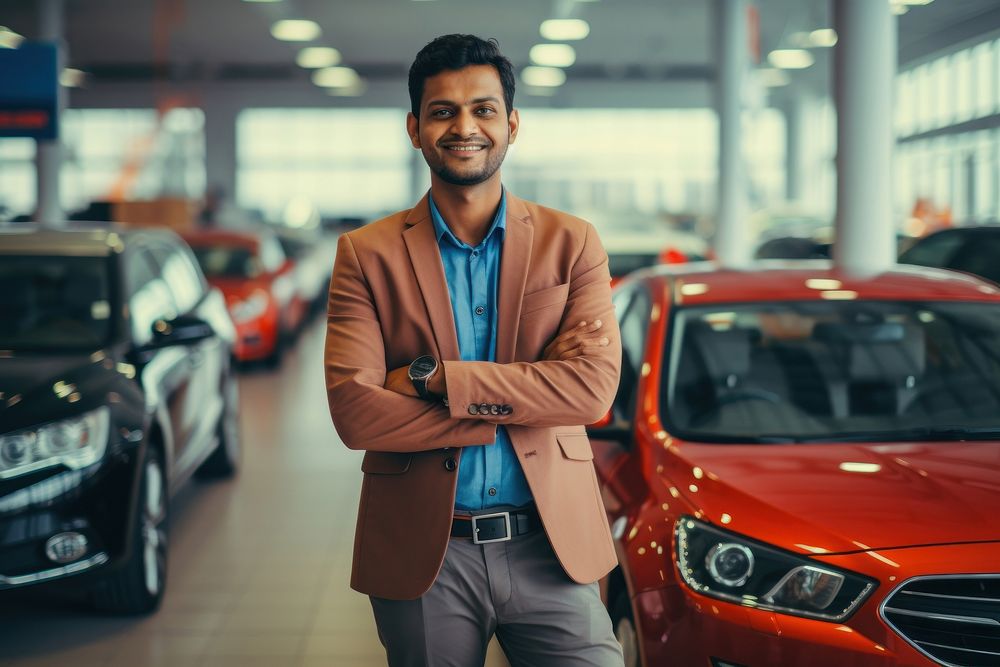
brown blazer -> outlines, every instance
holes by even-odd
[[[397,213],[340,237],[330,292],[324,367],[331,413],[338,434],[349,448],[367,450],[362,465],[364,475],[355,540],[352,587],[362,593],[392,599],[414,599],[430,589],[443,561],[449,539],[458,474],[456,466],[464,446],[493,443],[497,425],[505,425],[536,502],[546,533],[567,575],[581,584],[596,581],[615,566],[616,557],[592,461],[593,455],[583,425],[597,421],[611,405],[618,385],[621,355],[620,338],[611,299],[607,256],[592,225],[582,220],[508,195],[506,233],[500,261],[496,362],[461,362],[447,286],[426,195],[414,209]],[[407,365],[421,354],[433,354],[444,363],[450,408],[383,389],[387,371]],[[560,331],[599,318],[611,343],[596,353],[563,361],[539,361],[545,347]],[[507,415],[482,414],[474,407],[482,403],[511,406]]]

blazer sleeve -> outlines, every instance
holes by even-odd
[[[583,321],[602,320],[602,332],[609,338],[609,344],[595,352],[563,361],[516,362],[507,364],[467,361],[444,361],[444,367],[450,413],[457,420],[520,425],[534,427],[553,427],[594,423],[606,413],[613,401],[618,387],[621,359],[621,341],[611,297],[608,258],[592,225],[588,224],[583,249],[573,266],[567,303],[558,333],[563,333]],[[500,404],[508,414],[480,414],[469,406],[483,404]]]
[[[330,412],[337,432],[348,448],[377,451],[412,452],[448,447],[494,443],[496,426],[482,421],[454,420],[443,405],[407,396],[385,389],[386,367],[383,339],[376,309],[355,249],[349,235],[340,236],[330,287],[327,330],[325,345],[325,375]]]

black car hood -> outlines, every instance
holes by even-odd
[[[104,350],[91,353],[50,355],[36,354],[14,354],[0,357],[0,434],[78,414],[104,404],[108,388],[118,374],[115,363]]]

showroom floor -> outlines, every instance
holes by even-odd
[[[367,598],[349,589],[350,564],[360,479],[361,454],[346,449],[335,434],[328,414],[322,371],[323,323],[317,322],[305,332],[278,372],[255,370],[240,377],[244,447],[243,471],[236,481],[189,484],[173,499],[169,583],[163,606],[157,614],[139,620],[102,617],[87,611],[75,597],[54,591],[18,591],[0,597],[0,667],[126,667],[191,666],[222,667],[375,667],[385,664]],[[487,666],[504,667],[508,665],[493,642]]]

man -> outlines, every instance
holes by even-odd
[[[502,189],[499,168],[518,128],[512,67],[494,42],[466,35],[447,35],[434,40],[418,53],[408,76],[412,110],[405,125],[414,148],[421,150],[432,173],[431,192],[411,210],[401,212],[341,237],[331,285],[325,358],[329,403],[335,426],[348,448],[365,450],[363,486],[356,534],[352,587],[370,596],[378,630],[391,667],[483,665],[487,644],[495,633],[512,665],[614,667],[624,662],[595,582],[615,566],[616,557],[583,425],[598,420],[610,406],[618,385],[621,347],[610,295],[607,257],[591,224],[519,199]]]

